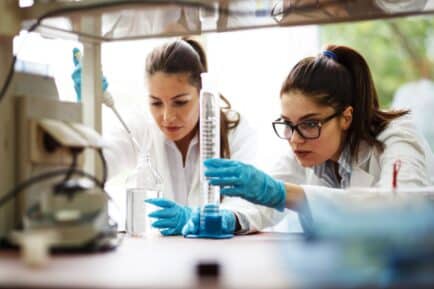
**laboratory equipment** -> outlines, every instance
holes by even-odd
[[[110,92],[106,90],[106,91],[103,92],[103,103],[112,110],[128,134],[129,137],[132,143],[134,149],[136,153],[140,153],[140,147],[138,142],[128,127],[118,111],[115,106],[114,100]]]
[[[116,108],[114,99],[110,92],[107,90],[108,86],[108,82],[105,77],[103,77],[102,84],[103,95],[102,98],[102,103],[112,110],[124,129],[127,133],[132,143],[133,148],[138,155],[140,147],[138,142]],[[73,60],[75,67],[74,71],[71,76],[74,82],[74,86],[77,96],[77,101],[81,103],[81,90],[82,70],[81,61],[82,63],[81,57],[82,59],[81,51],[77,48],[73,48]]]
[[[18,135],[20,140],[18,147],[19,184],[0,200],[0,207],[11,201],[16,201],[16,219],[13,230],[7,236],[10,243],[24,244],[21,240],[30,239],[26,236],[41,232],[47,232],[57,237],[46,243],[48,247],[63,250],[96,250],[116,247],[117,241],[117,226],[108,216],[107,204],[109,199],[104,190],[105,170],[102,176],[96,177],[82,170],[83,160],[81,153],[87,148],[97,149],[102,157],[101,146],[102,142],[98,133],[80,123],[81,117],[81,105],[77,103],[67,103],[47,98],[22,96],[16,98],[16,106],[19,117],[17,121]],[[20,234],[20,238],[13,238]]]
[[[192,212],[189,220],[186,224],[182,229],[182,234],[185,236],[191,235],[195,235],[199,234],[201,226],[205,226],[210,224],[201,224],[201,215],[200,208]],[[236,227],[236,218],[234,212],[224,209],[220,209],[218,212],[221,217],[221,234],[234,234]]]
[[[127,178],[126,185],[126,230],[129,235],[134,236],[142,236],[151,234],[152,230],[151,221],[148,215],[157,209],[151,204],[145,202],[146,199],[161,198],[163,181],[159,173],[155,169],[148,150],[140,152],[138,163],[135,171]]]
[[[208,159],[220,157],[220,108],[218,102],[218,95],[208,73],[201,73],[202,83],[202,88],[200,94],[200,126],[199,130],[200,134],[200,157],[201,165],[200,169],[201,179],[201,192],[203,200],[205,204],[213,204],[217,206],[220,204],[220,192],[219,187],[210,185],[204,174],[203,162]]]
[[[220,190],[218,186],[214,186],[210,184],[204,173],[204,161],[208,159],[220,157],[220,107],[218,101],[218,94],[211,76],[207,73],[201,73],[202,87],[200,93],[200,122],[199,126],[200,138],[200,176],[201,196],[203,204],[200,216],[199,234],[187,234],[186,237],[213,238],[231,238],[233,234],[223,232],[222,227],[222,217],[219,211],[220,201]]]

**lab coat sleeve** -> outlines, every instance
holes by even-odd
[[[270,174],[272,177],[285,183],[303,184],[306,183],[306,170],[298,164],[290,147],[288,146],[281,154],[276,161],[272,167]],[[281,213],[279,212],[274,214],[272,217],[267,220],[269,226],[275,225],[283,219],[287,214],[284,212]],[[298,218],[298,223],[303,227],[303,220],[301,219],[299,214],[292,214],[289,218]],[[291,224],[297,224],[297,221],[296,219],[289,222]],[[298,224],[297,228],[287,228],[290,230],[299,229]]]
[[[379,137],[385,143],[385,148],[383,152],[379,157],[379,161],[381,169],[379,179],[375,186],[378,187],[387,188],[391,186],[393,173],[393,165],[398,160],[402,161],[397,178],[397,185],[400,187],[416,187],[427,186],[431,184],[429,173],[432,161],[432,153],[426,141],[417,131],[413,124],[412,120],[408,117],[402,117],[401,119],[393,122],[388,127]]]
[[[104,148],[103,153],[106,160],[108,172],[108,179],[114,177],[125,170],[130,170],[136,167],[138,157],[138,153],[129,135],[117,119],[113,117],[111,121],[111,126],[104,130],[103,135]],[[127,125],[138,142],[140,146],[143,146],[146,139],[146,135],[148,132],[149,126],[144,115],[142,115],[138,112],[133,112],[124,118]]]
[[[421,187],[431,185],[429,173],[433,160],[432,153],[424,139],[417,132],[411,120],[407,117],[401,117],[403,118],[393,121],[377,138],[383,142],[385,146],[383,153],[373,153],[370,162],[378,162],[378,166],[372,166],[378,168],[368,173],[378,177],[373,186],[374,187],[387,189],[391,188],[393,171],[393,165],[397,160],[401,160],[401,167],[398,174],[397,183],[399,187]],[[306,195],[306,202],[298,207],[300,222],[304,230],[308,233],[312,232],[315,222],[315,220],[319,218],[319,214],[323,212],[324,206],[331,207],[338,205],[340,201],[345,201],[349,192],[345,190],[312,185],[301,185]]]
[[[254,204],[240,198],[224,197],[221,206],[221,208],[230,210],[235,213],[241,225],[241,229],[237,234],[245,234],[255,232],[277,223],[276,219],[281,219],[277,210]],[[231,159],[239,161],[257,166],[258,144],[257,134],[254,130],[248,123],[245,118],[241,117],[239,125],[235,129],[230,132],[229,139],[231,154]]]

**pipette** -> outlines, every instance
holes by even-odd
[[[111,108],[114,113],[128,134],[133,144],[134,148],[137,153],[140,149],[140,147],[137,140],[136,139],[117,110],[114,104],[114,100],[111,94],[106,89],[103,94],[103,102],[107,107]]]
[[[107,84],[103,85],[103,93],[102,102],[113,111],[116,116],[128,134],[131,141],[133,145],[134,150],[135,150],[137,154],[140,150],[140,147],[138,142],[134,136],[117,110],[115,106],[114,100],[111,94],[107,90]],[[73,57],[74,65],[81,65],[82,61],[82,57],[81,52],[78,48],[74,48],[73,51]]]

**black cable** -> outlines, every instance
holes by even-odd
[[[103,186],[104,186],[107,180],[107,174],[108,176],[107,169],[107,163],[102,151],[102,149],[99,149],[97,150],[100,157],[102,163],[102,167],[103,173],[101,182]]]
[[[15,65],[17,58],[17,57],[15,54],[12,59],[12,61],[8,74],[0,92],[0,104],[3,99],[12,80],[12,79],[14,72]],[[39,26],[42,19],[38,20],[28,29],[29,34],[31,32],[32,32]]]
[[[12,198],[16,196],[17,194],[31,185],[38,182],[64,174],[67,174],[61,183],[67,182],[73,174],[76,174],[87,178],[93,181],[103,192],[106,196],[109,201],[113,201],[110,195],[106,192],[104,188],[107,178],[107,163],[102,151],[102,149],[98,149],[98,154],[101,158],[103,174],[102,176],[102,180],[98,180],[95,176],[81,170],[75,168],[77,161],[77,155],[80,150],[72,149],[73,156],[73,160],[71,166],[67,169],[63,169],[50,172],[39,175],[31,178],[18,185],[0,199],[0,209],[7,202]]]
[[[71,177],[73,175],[73,171],[76,167],[77,163],[78,155],[81,151],[83,149],[73,149],[75,148],[71,149],[72,159],[73,157],[71,165],[69,168],[69,170],[65,176],[65,178],[63,179],[62,183],[66,183]]]
[[[22,191],[34,184],[42,181],[48,179],[69,173],[71,171],[71,167],[67,169],[63,169],[49,172],[41,174],[42,175],[35,176],[19,184],[6,194],[0,198],[0,207],[4,206],[6,203],[17,195]],[[76,169],[72,169],[73,173],[87,178],[91,180],[111,199],[105,191],[102,183],[96,178],[88,173],[81,170]]]

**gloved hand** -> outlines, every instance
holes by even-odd
[[[160,229],[161,234],[165,236],[174,235],[180,235],[183,227],[186,224],[190,217],[192,210],[188,207],[180,205],[173,201],[163,198],[155,198],[144,200],[148,203],[162,208],[147,215],[152,218],[158,219],[152,223],[152,227]]]
[[[222,209],[220,213],[222,217],[222,234],[233,234],[235,230],[236,226],[236,218],[233,212],[228,210]],[[192,213],[190,218],[182,230],[182,235],[197,234],[199,233],[200,223],[200,209],[195,209]]]
[[[73,56],[74,70],[71,76],[73,80],[74,84],[74,88],[76,93],[78,103],[79,101],[80,103],[82,98],[81,95],[81,88],[82,72],[81,57],[81,53],[79,49],[77,48],[73,48]],[[102,80],[102,88],[103,92],[107,90],[108,84],[108,83],[105,77],[103,75]]]
[[[220,193],[227,196],[235,196],[243,198],[251,202],[262,205],[274,208],[282,212],[285,208],[286,192],[283,182],[274,179],[265,173],[252,166],[237,161],[222,159],[208,159],[203,162],[206,167],[205,176],[209,178],[210,184],[217,185],[221,187]]]

